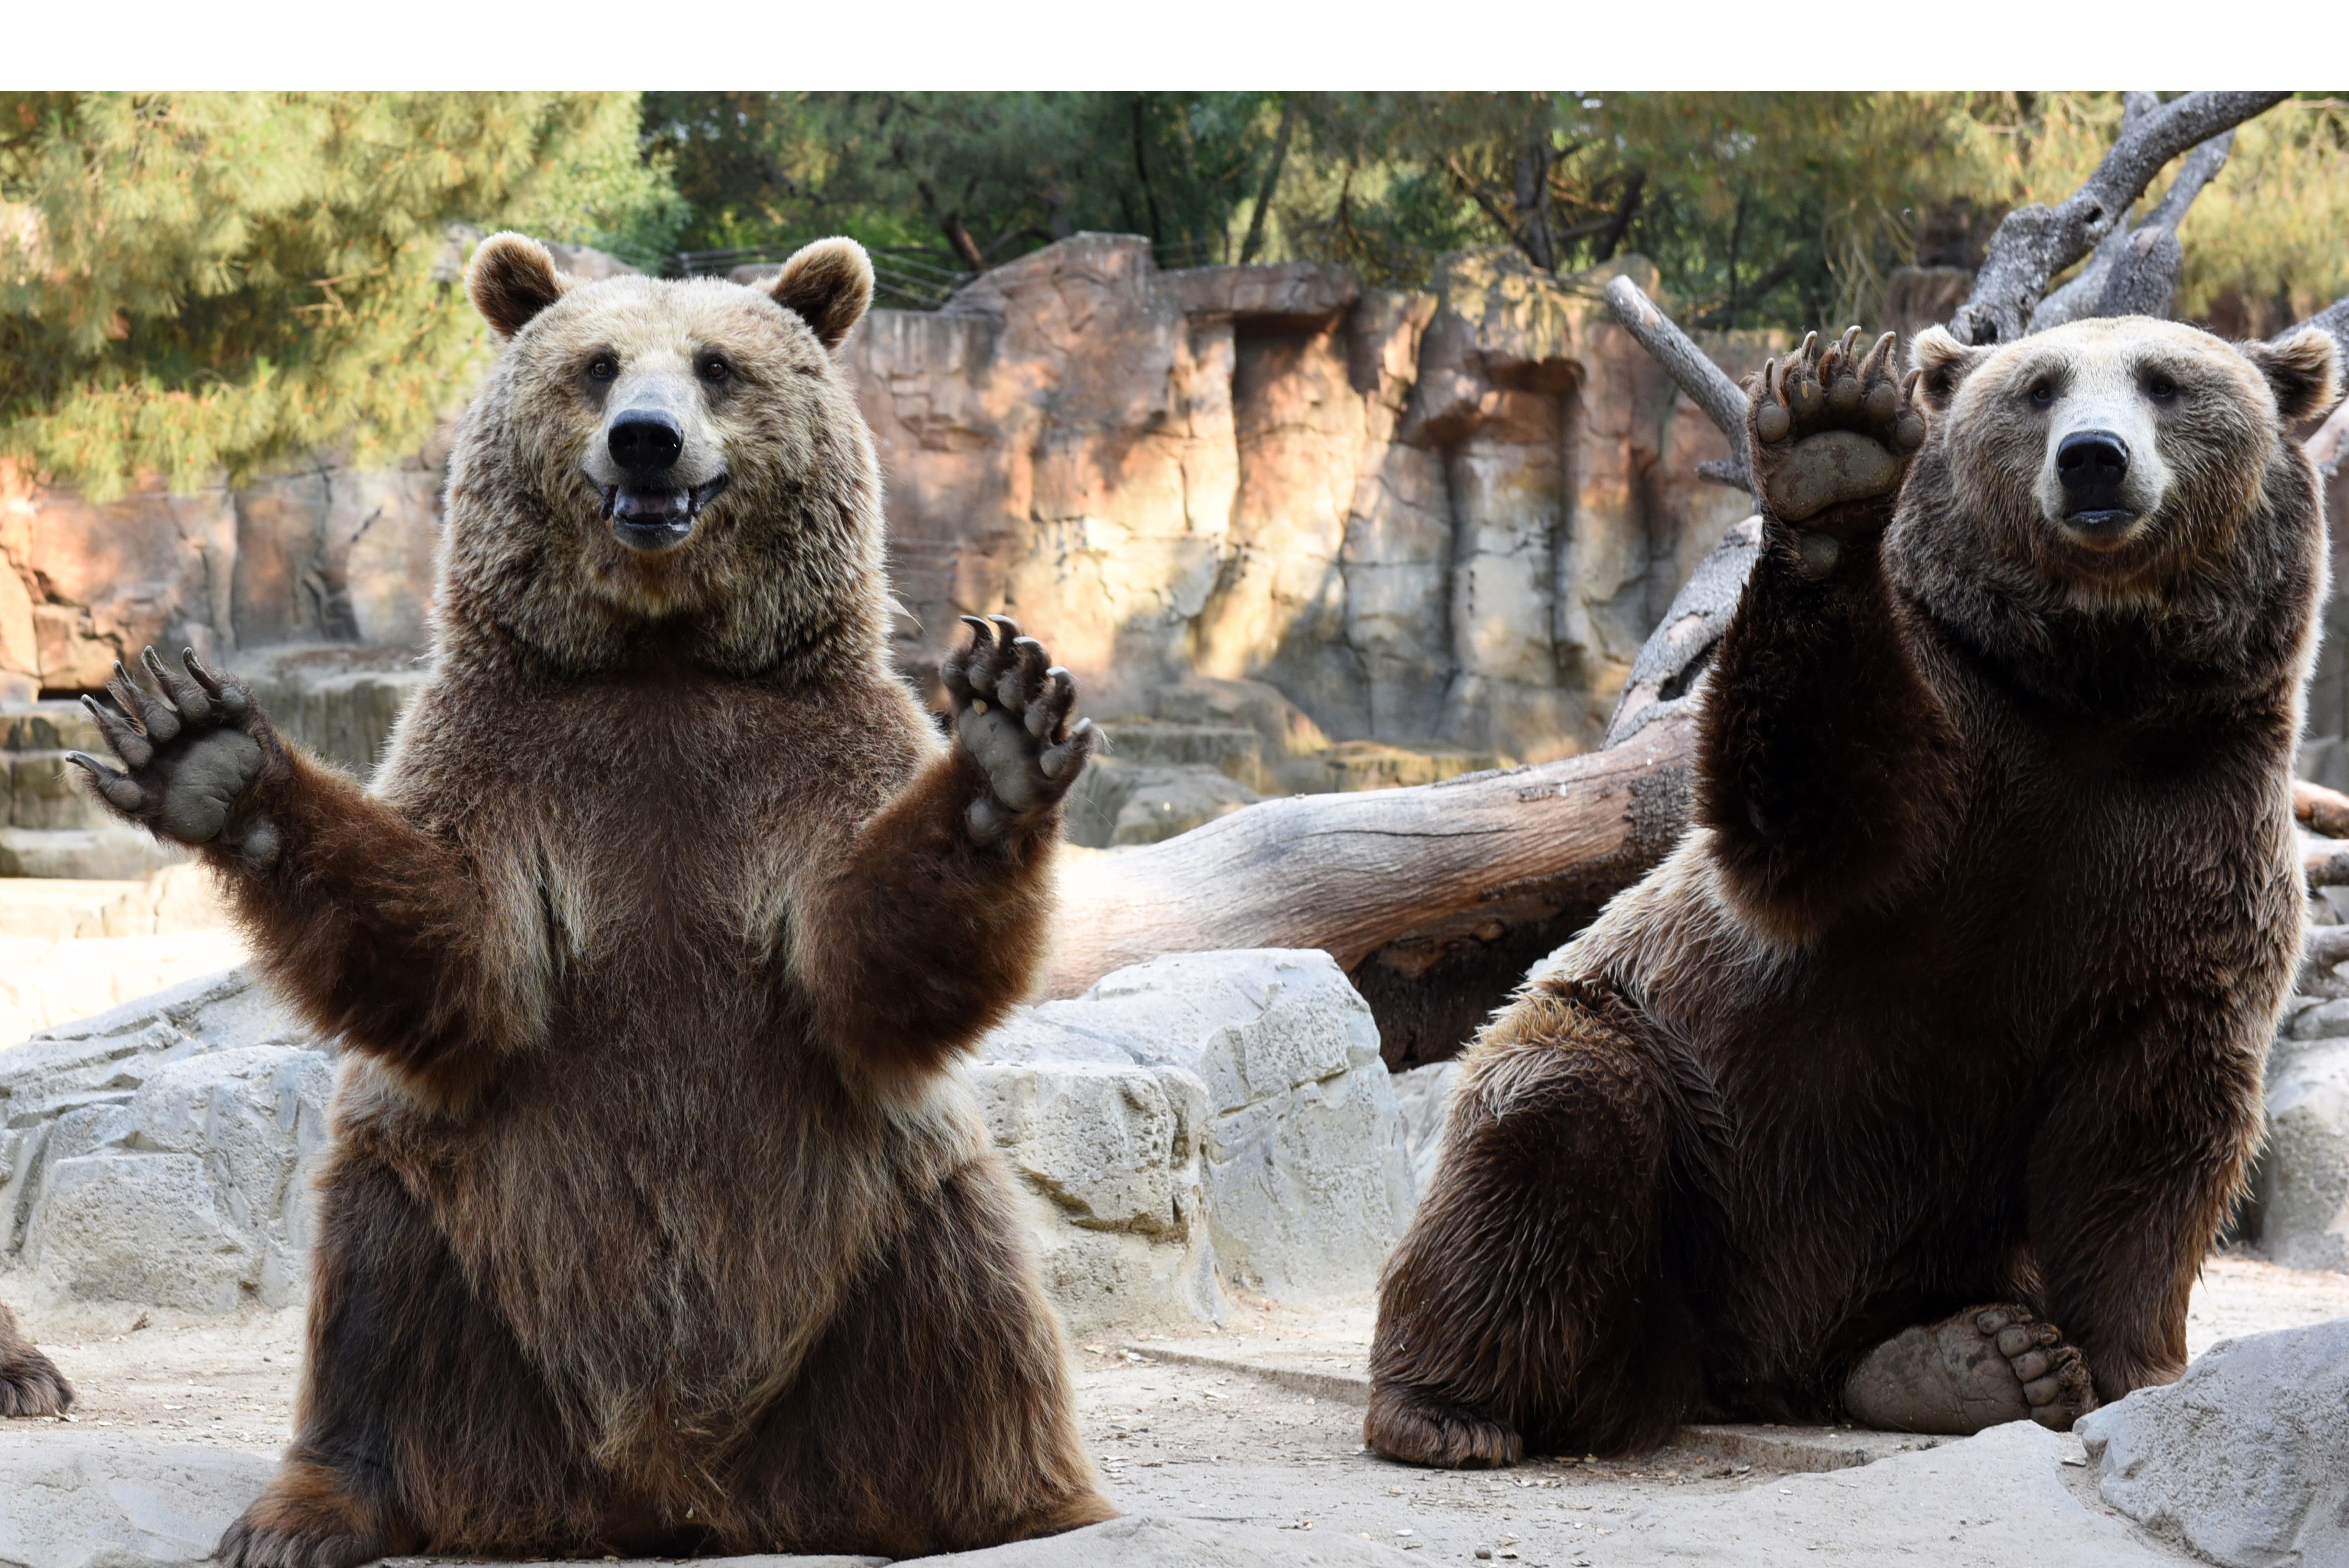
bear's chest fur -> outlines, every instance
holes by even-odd
[[[665,675],[581,683],[460,703],[429,701],[386,789],[425,820],[446,822],[474,853],[496,919],[514,925],[499,945],[538,969],[515,980],[539,998],[540,1037],[502,1065],[476,1107],[452,1119],[411,1102],[379,1069],[355,1060],[344,1099],[343,1135],[387,1157],[433,1212],[473,1288],[498,1306],[582,1430],[615,1455],[665,1430],[702,1431],[718,1442],[785,1384],[856,1276],[843,1262],[871,1256],[902,1223],[906,1206],[985,1150],[984,1131],[966,1094],[949,1080],[901,1107],[852,1092],[818,1043],[789,954],[794,905],[847,851],[858,825],[927,754],[922,730],[888,720],[912,706],[878,692],[783,693]]]

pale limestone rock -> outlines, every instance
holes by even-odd
[[[2274,1263],[2302,1269],[2349,1269],[2349,1037],[2278,1042],[2270,1058],[2266,1088],[2268,1134],[2259,1170],[2257,1194],[2260,1243]]]
[[[1078,1062],[1178,1068],[1203,1081],[1207,1096],[1203,1177],[1208,1228],[1225,1280],[1278,1297],[1304,1298],[1370,1288],[1413,1212],[1414,1188],[1401,1122],[1368,1007],[1326,953],[1258,950],[1171,955],[1107,975],[1082,996],[1027,1010],[980,1043],[981,1059],[1040,1064]]]
[[[36,1298],[130,1301],[202,1312],[233,1312],[249,1298],[272,1307],[297,1301],[305,1287],[305,1253],[311,1241],[310,1179],[326,1148],[333,1064],[303,1027],[241,971],[202,979],[41,1036],[0,1054],[0,1264],[15,1290]]]
[[[1392,1081],[1413,1170],[1416,1191],[1423,1196],[1428,1191],[1441,1157],[1451,1090],[1457,1078],[1460,1064],[1456,1059],[1420,1066],[1393,1075]]]
[[[44,1425],[0,1432],[0,1568],[191,1568],[208,1560],[222,1533],[259,1494],[277,1468],[275,1460],[261,1455],[152,1441],[133,1436]]]
[[[1124,1517],[1060,1535],[962,1553],[906,1560],[902,1568],[1257,1568],[1275,1563],[1293,1568],[1400,1568],[1413,1560],[1398,1551],[1334,1532],[1309,1534],[1259,1525],[1142,1514]]]
[[[1200,1157],[1206,1091],[1195,1076],[1178,1070],[1096,1063],[978,1063],[968,1073],[991,1134],[1026,1193],[1027,1228],[1048,1293],[1072,1332],[1081,1335],[1128,1326],[1220,1322],[1225,1311],[1204,1212]]]
[[[2196,1360],[2174,1385],[2144,1388],[2083,1418],[2076,1428],[2099,1471],[2101,1495],[2113,1508],[2149,1527],[2177,1533],[2203,1560],[2233,1568],[2349,1563],[2349,1319],[2221,1342]]]

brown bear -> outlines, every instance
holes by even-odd
[[[2302,940],[2291,772],[2326,568],[2315,473],[2285,431],[2333,399],[2336,351],[2322,332],[2240,346],[2166,321],[2094,320],[1982,350],[1928,331],[1904,379],[1889,335],[1862,355],[1856,330],[1822,352],[1815,337],[1752,386],[1751,449],[1764,497],[1764,549],[1717,655],[1701,718],[1692,827],[1671,857],[1537,970],[1474,1044],[1452,1099],[1439,1171],[1382,1282],[1366,1436],[1386,1456],[1439,1466],[1501,1465],[1534,1450],[1636,1452],[1690,1419],[1825,1420],[1960,1433],[2026,1415],[2052,1426],[2183,1368],[2188,1295],[2260,1137],[2262,1063]]]
[[[74,1401],[74,1390],[52,1362],[32,1344],[5,1304],[0,1302],[0,1418],[62,1415]]]
[[[282,741],[244,688],[187,660],[112,686],[127,717],[93,704],[127,772],[84,760],[103,799],[202,854],[222,874],[267,977],[345,1050],[320,1204],[296,1436],[275,1479],[220,1543],[228,1568],[334,1568],[401,1552],[524,1557],[822,1552],[913,1556],[1057,1532],[1111,1516],[1075,1429],[1062,1335],[1017,1233],[1012,1187],[953,1062],[1028,988],[1044,947],[1059,802],[1086,761],[1091,727],[1069,727],[1072,683],[1007,620],[947,660],[951,742],[888,663],[879,477],[872,440],[832,354],[870,302],[871,268],[850,241],[809,245],[762,291],[715,280],[574,282],[524,237],[489,238],[469,265],[470,295],[506,344],[455,441],[436,603],[436,663],[367,790]]]

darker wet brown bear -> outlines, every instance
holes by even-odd
[[[224,878],[268,975],[346,1049],[321,1203],[297,1433],[278,1476],[221,1543],[229,1568],[329,1568],[409,1552],[520,1557],[823,1552],[911,1556],[1055,1532],[1110,1516],[1074,1429],[1062,1336],[1017,1234],[1009,1181],[951,1062],[1027,988],[1043,948],[1059,804],[1089,749],[1069,679],[1005,622],[947,662],[957,737],[946,742],[887,661],[879,481],[871,439],[831,355],[871,298],[866,258],[845,240],[809,246],[763,291],[709,280],[573,282],[532,241],[503,234],[480,247],[468,286],[507,346],[462,425],[450,469],[433,676],[403,717],[370,793],[282,742],[243,689],[188,663],[113,688],[137,722],[103,717],[127,773],[87,764],[109,804],[202,851]]]
[[[2316,476],[2285,430],[2333,399],[2336,354],[2323,333],[2241,346],[2164,321],[2095,320],[1983,350],[1928,332],[1904,380],[1886,343],[1807,348],[1753,388],[1752,446],[1766,498],[1764,551],[1717,655],[1700,728],[1695,825],[1671,857],[1537,971],[1474,1045],[1452,1101],[1441,1168],[1383,1281],[1367,1436],[1386,1455],[1434,1465],[1503,1464],[1530,1450],[1636,1451],[1692,1418],[1824,1419],[1957,1433],[2029,1415],[2050,1426],[2182,1369],[2189,1292],[2260,1136],[2261,1067],[2302,936],[2290,775],[2326,569]]]

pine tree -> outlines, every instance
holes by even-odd
[[[467,388],[483,346],[480,326],[453,284],[449,223],[505,225],[657,258],[684,215],[663,170],[639,158],[634,95],[490,94],[0,94],[0,454],[102,499],[145,474],[191,488],[225,470],[233,480],[327,447],[363,463],[413,450]]]

